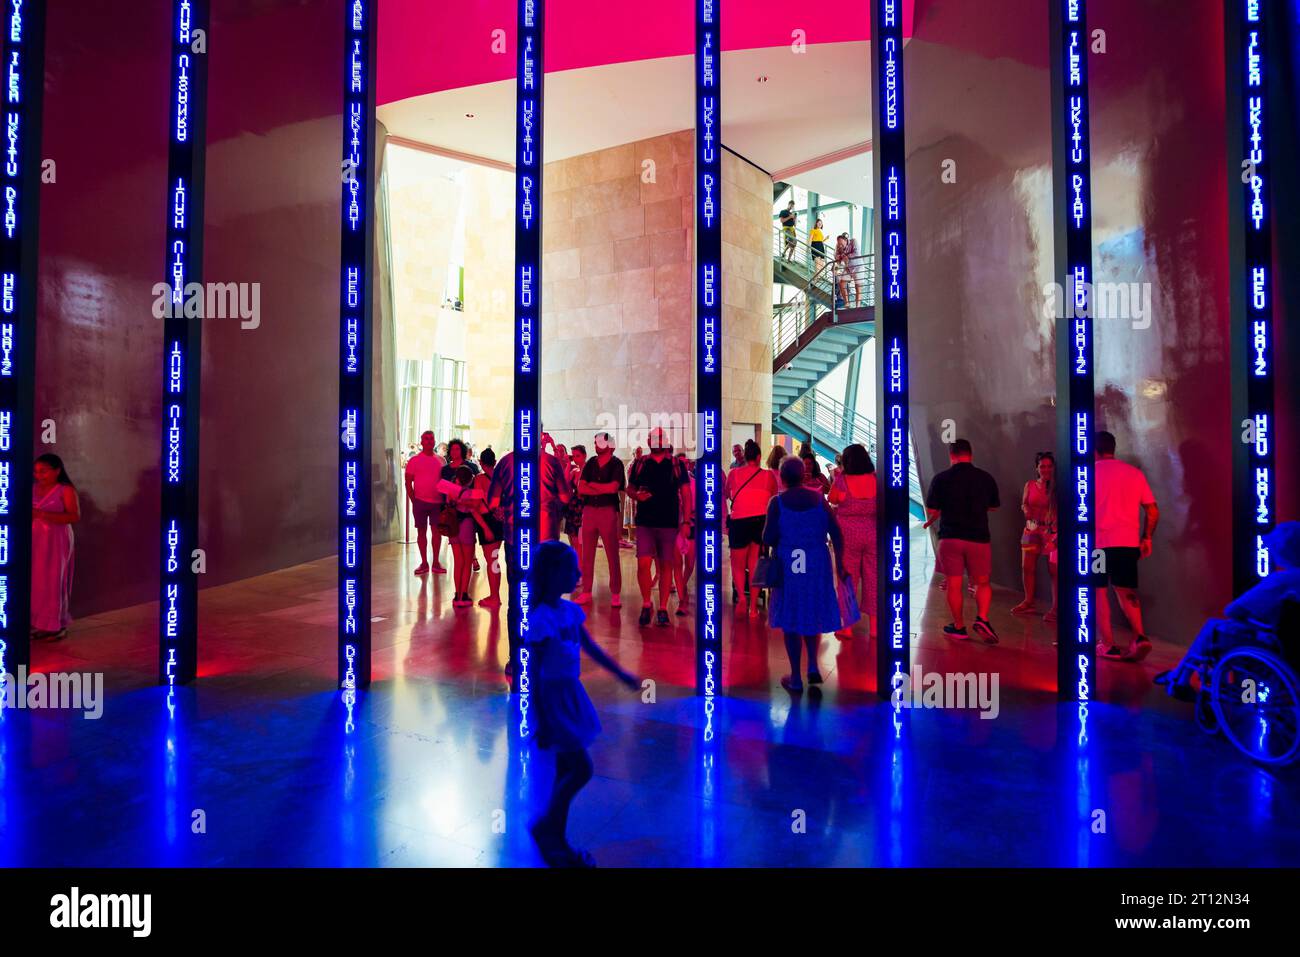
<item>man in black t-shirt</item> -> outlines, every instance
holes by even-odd
[[[790,199],[786,208],[779,213],[779,217],[783,238],[783,248],[782,259],[793,262],[797,245],[797,215],[795,211],[795,201]]]
[[[656,623],[662,627],[670,624],[667,608],[670,589],[677,572],[677,537],[689,535],[686,520],[690,513],[689,478],[673,459],[663,428],[654,428],[649,435],[650,454],[636,461],[628,481],[628,494],[637,504],[635,520],[639,583],[642,599],[640,625],[649,625],[652,613],[652,571],[657,571],[659,587],[659,606]],[[685,600],[685,595],[679,595],[679,601]]]
[[[964,623],[962,581],[963,572],[968,573],[976,589],[977,616],[972,627],[989,644],[997,643],[998,637],[988,619],[991,596],[991,541],[988,513],[1000,506],[998,488],[992,475],[972,464],[972,445],[967,439],[958,439],[949,446],[951,467],[937,474],[932,481],[925,502],[929,517],[925,527],[939,521],[937,566],[946,577],[946,594],[954,622],[944,627],[944,635],[964,641],[968,636]]]
[[[612,607],[621,608],[621,584],[620,547],[621,517],[620,494],[627,486],[623,462],[614,453],[614,441],[607,432],[595,436],[596,455],[587,461],[580,475],[577,490],[584,503],[581,542],[582,581],[585,585],[585,592],[573,596],[573,601],[582,604],[590,602],[598,543],[602,543],[608,561]]]

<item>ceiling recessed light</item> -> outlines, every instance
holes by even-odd
[[[761,75],[757,77],[757,82],[764,83],[768,82],[769,77],[766,75]]]
[[[472,113],[467,113],[465,114],[466,118],[474,118],[476,114]]]

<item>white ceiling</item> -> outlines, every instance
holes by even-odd
[[[813,160],[867,143],[871,139],[869,48],[868,42],[811,45],[800,55],[785,47],[727,53],[723,56],[722,138],[725,145],[770,172],[803,167]],[[615,64],[546,75],[545,153],[548,160],[561,159],[694,126],[692,57],[684,56]],[[380,106],[377,113],[390,134],[447,149],[510,163],[514,152],[514,80],[443,91]],[[790,177],[793,182],[826,195],[867,205],[871,203],[870,150]]]

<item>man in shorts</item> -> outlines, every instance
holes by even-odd
[[[433,558],[432,571],[437,574],[445,574],[446,570],[438,561],[443,537],[436,524],[445,498],[436,489],[446,462],[435,453],[436,441],[433,431],[425,431],[421,437],[421,451],[410,457],[405,465],[405,484],[407,496],[411,503],[417,530],[417,545],[420,556],[420,563],[414,571],[414,575],[426,575],[431,569],[428,559],[427,542],[430,526],[432,526],[433,544],[432,554]]]
[[[659,607],[655,623],[668,627],[670,621],[667,609],[670,590],[676,574],[678,560],[677,539],[679,534],[686,538],[689,534],[689,477],[677,466],[662,428],[651,429],[648,439],[650,454],[637,461],[628,480],[627,493],[637,504],[635,521],[638,579],[642,600],[639,625],[649,625],[652,615],[652,576],[657,573],[659,589]]]
[[[614,441],[607,432],[595,435],[596,455],[585,463],[580,474],[577,491],[584,504],[581,531],[581,551],[583,592],[574,595],[572,600],[579,604],[590,603],[593,586],[597,549],[603,545],[608,565],[612,607],[621,608],[621,572],[619,546],[621,523],[621,506],[620,495],[627,485],[623,462],[614,453]]]
[[[787,261],[793,262],[797,247],[797,215],[795,211],[795,201],[790,199],[786,209],[780,212],[779,217],[784,244],[782,257]]]
[[[1102,647],[1100,657],[1140,663],[1150,652],[1153,646],[1145,634],[1138,592],[1138,562],[1152,553],[1152,537],[1159,518],[1159,511],[1149,483],[1140,469],[1115,458],[1116,440],[1112,433],[1101,431],[1095,437],[1096,464],[1096,541],[1103,554],[1104,565],[1095,579],[1097,621]],[[1121,608],[1134,633],[1134,643],[1125,651],[1114,643],[1108,587],[1113,590]]]
[[[977,614],[972,627],[988,644],[996,644],[999,639],[988,618],[992,594],[991,581],[991,540],[988,513],[1000,507],[998,488],[993,476],[972,464],[972,445],[967,439],[960,438],[949,445],[951,467],[934,476],[926,500],[928,516],[927,527],[939,521],[937,566],[946,577],[946,596],[954,620],[943,628],[945,636],[963,641],[969,637],[964,621],[963,573],[969,574],[976,591]]]

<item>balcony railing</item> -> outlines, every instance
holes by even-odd
[[[836,314],[840,309],[874,305],[874,283],[875,267],[873,254],[866,254],[837,263],[833,261],[822,263],[803,288],[788,302],[773,305],[773,358],[778,356],[824,313]],[[828,308],[812,291],[813,288],[824,289],[831,304]]]
[[[874,456],[876,449],[876,431],[874,423],[829,395],[814,389],[798,399],[783,413],[785,417],[827,446],[841,450],[851,444],[861,444]],[[916,501],[923,501],[922,491],[909,436],[909,496]],[[882,467],[877,463],[878,471]]]

